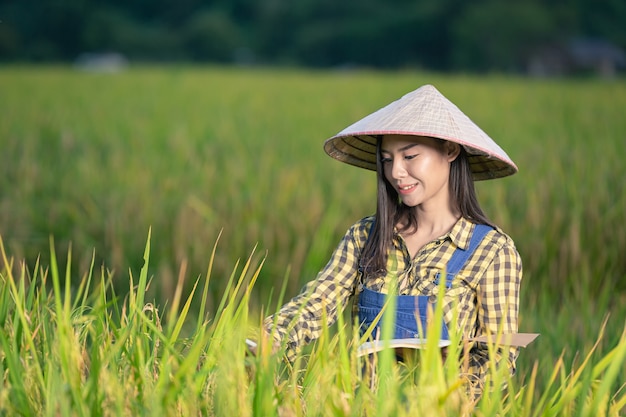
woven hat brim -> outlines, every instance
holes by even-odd
[[[359,167],[376,171],[376,137],[382,135],[408,135],[432,137],[459,143],[466,150],[474,180],[484,180],[505,177],[517,172],[518,168],[503,150],[462,112],[431,85],[425,85],[398,100],[360,120],[324,142],[324,149],[328,155],[340,161]]]
[[[376,171],[376,143],[378,135],[409,135],[435,137],[446,140],[450,139],[438,136],[409,132],[371,131],[349,136],[335,136],[327,140],[324,144],[324,150],[330,156],[342,162],[361,168]],[[511,161],[506,162],[498,157],[476,148],[462,143],[458,140],[452,140],[463,146],[466,151],[473,179],[476,181],[500,178],[515,174],[518,170],[517,166]]]

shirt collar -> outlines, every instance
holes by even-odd
[[[464,250],[466,250],[469,246],[475,224],[463,217],[460,217],[452,228],[446,235],[442,236],[443,239],[449,239],[456,246]],[[396,228],[394,226],[394,245],[398,248],[402,247],[401,238]]]
[[[461,217],[455,224],[447,235],[454,244],[459,248],[466,250],[469,246],[470,241],[472,234],[475,225],[471,222],[463,217]]]

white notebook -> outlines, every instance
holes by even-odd
[[[469,339],[470,342],[493,343],[498,342],[499,345],[521,347],[525,347],[533,341],[540,334],[532,333],[518,333],[514,334],[501,335],[499,339],[495,336],[489,337],[485,335]],[[421,349],[425,347],[427,343],[427,339],[413,338],[407,338],[403,339],[390,339],[388,346],[391,348],[398,348]],[[383,350],[387,345],[381,340],[375,340],[366,342],[359,346],[357,350],[357,356],[361,356],[374,353]],[[440,340],[438,344],[439,348],[447,347],[451,344],[451,340]]]

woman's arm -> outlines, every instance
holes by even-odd
[[[477,316],[478,334],[490,334],[495,336],[499,334],[509,334],[518,332],[519,290],[522,277],[522,263],[519,254],[510,240],[498,250],[498,251],[482,278],[477,288]],[[479,396],[482,391],[489,368],[490,357],[487,346],[479,343],[470,350],[466,371],[472,387]],[[503,348],[497,352],[495,359],[498,366],[507,366],[512,375],[515,371],[515,362],[520,348]]]
[[[283,306],[277,313],[267,318],[264,323],[265,331],[273,335],[275,342],[286,342],[287,348],[287,357],[292,360],[299,347],[318,338],[322,330],[322,319],[325,315],[325,324],[332,325],[347,303],[349,298],[353,294],[357,280],[359,259],[362,248],[360,240],[356,236],[364,229],[363,222],[359,222],[349,229],[332,255],[328,263],[315,279],[304,286],[300,293]]]

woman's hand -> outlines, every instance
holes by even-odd
[[[280,349],[280,343],[274,340],[268,332],[263,328],[261,335],[260,342],[257,342],[250,339],[246,339],[246,344],[248,351],[254,356],[258,356],[259,350],[263,351],[267,351],[267,346],[271,343],[272,345],[271,350],[271,354],[276,354]]]

